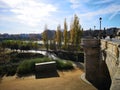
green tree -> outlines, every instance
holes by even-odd
[[[45,25],[45,29],[42,35],[42,40],[43,38],[44,45],[47,51],[48,51],[48,38],[47,29],[47,25]]]
[[[64,43],[65,48],[66,48],[68,41],[68,36],[67,32],[68,34],[67,29],[67,25],[66,20],[65,18],[64,25],[64,29],[63,33]]]
[[[59,49],[61,49],[62,41],[62,36],[61,27],[62,26],[58,25],[56,35],[56,40],[58,48]]]

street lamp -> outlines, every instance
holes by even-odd
[[[100,22],[100,29],[99,34],[99,38],[101,38],[101,22],[102,18],[101,17],[99,18]]]
[[[94,26],[94,31],[96,27],[97,26]]]
[[[101,17],[99,18],[100,22],[100,31],[101,29],[101,22],[102,18]]]

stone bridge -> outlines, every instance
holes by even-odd
[[[96,87],[100,90],[120,90],[120,42],[116,42],[108,40],[89,39],[82,39],[82,45],[84,49],[85,66],[85,78],[90,82]]]

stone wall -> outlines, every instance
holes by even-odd
[[[119,47],[118,46],[120,45],[111,41],[101,40],[101,48],[102,56],[102,60],[105,60],[106,63],[110,73],[111,78],[113,78],[113,77],[115,74],[117,70],[119,63]]]
[[[119,64],[120,60],[120,50],[119,45],[120,47],[119,43],[118,43],[111,41],[106,40],[90,39],[82,39],[82,45],[84,49],[85,66],[85,78],[89,81],[96,87],[100,90],[110,90],[108,89],[115,90],[119,90],[112,87],[119,86],[120,86],[120,85],[117,84],[120,84],[120,78],[118,74],[119,71],[120,73],[120,71],[119,67],[120,68]],[[120,88],[120,87],[116,87],[119,88]],[[116,78],[117,76],[117,80]],[[119,77],[119,81],[118,79]]]
[[[119,48],[120,44],[119,43],[112,41],[101,40],[101,48],[102,60],[104,60],[107,66],[108,70],[110,74],[111,82],[112,80],[110,90],[119,90],[120,88],[120,46]],[[101,68],[102,70],[102,67]]]

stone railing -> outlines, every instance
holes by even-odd
[[[119,57],[119,44],[115,43],[111,41],[101,40],[101,49],[103,50],[107,50],[107,52],[108,52],[112,55],[117,58]]]
[[[120,88],[120,44],[116,42],[111,41],[101,40],[101,45],[102,57],[107,59],[102,59],[105,60],[106,63],[109,70],[110,76],[112,80],[110,90],[119,90]],[[103,55],[106,54],[105,56]]]
[[[101,45],[102,59],[105,60],[109,70],[111,78],[112,77],[113,77],[116,71],[119,64],[119,44],[117,43],[113,43],[115,42],[105,40],[101,40]]]
[[[120,88],[120,47],[119,48],[120,44],[118,40],[118,42],[106,40],[92,39],[84,38],[86,39],[82,39],[81,44],[84,50],[84,54],[85,62],[84,60],[85,66],[85,78],[90,82],[96,87],[100,90],[118,90],[120,89],[115,89],[117,88],[115,87]],[[119,83],[117,83],[118,81]]]

